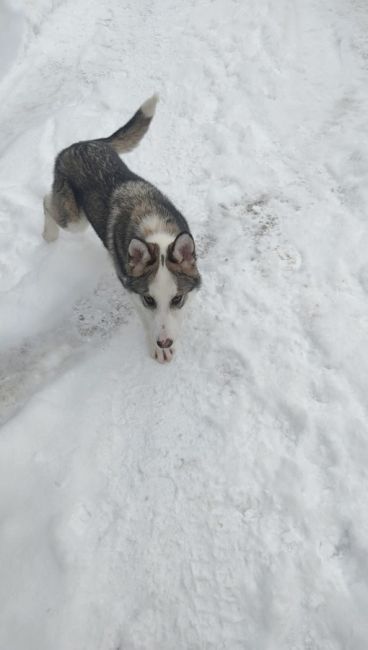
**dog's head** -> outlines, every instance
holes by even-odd
[[[145,240],[134,238],[129,242],[128,257],[129,287],[144,319],[154,354],[160,360],[170,360],[173,347],[179,331],[185,306],[194,290],[199,288],[201,280],[197,266],[194,240],[189,232],[182,232],[173,240],[172,236],[164,233],[149,237]]]

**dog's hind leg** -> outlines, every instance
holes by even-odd
[[[43,202],[44,220],[44,227],[42,235],[46,242],[50,243],[58,238],[59,234],[59,227],[54,217],[55,211],[52,204],[52,193],[44,196]]]
[[[88,221],[83,213],[80,209],[77,203],[74,192],[67,180],[56,178],[53,187],[52,193],[44,197],[44,209],[45,221],[43,235],[44,239],[48,242],[56,240],[59,234],[59,227],[73,232],[79,232],[85,230],[88,225]]]

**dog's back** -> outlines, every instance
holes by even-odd
[[[118,155],[132,150],[137,146],[147,131],[155,111],[158,98],[155,94],[143,104],[128,122],[109,137],[88,141],[75,143],[60,152],[55,161],[53,186],[51,194],[47,195],[44,200],[45,221],[44,236],[47,242],[57,238],[59,226],[73,231],[83,229],[86,223],[84,214],[106,246],[106,219],[108,214],[111,196],[115,189],[128,181],[143,181],[126,166]]]
[[[100,141],[75,143],[60,153],[55,162],[54,180],[52,193],[53,201],[57,206],[61,226],[70,227],[73,222],[83,219],[83,213],[106,246],[106,239],[107,219],[110,208],[111,196],[116,189],[128,181],[139,180],[139,177],[129,170],[117,153],[110,145]],[[71,210],[71,199],[75,200]]]

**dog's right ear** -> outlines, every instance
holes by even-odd
[[[177,273],[182,273],[189,276],[199,276],[198,270],[196,264],[195,244],[192,235],[188,232],[181,232],[176,238],[174,242],[169,245],[167,255],[167,265],[170,270]]]
[[[146,242],[137,238],[133,238],[129,243],[128,252],[128,262],[130,275],[134,277],[139,277],[152,271],[154,266],[158,261],[159,246],[156,244]]]

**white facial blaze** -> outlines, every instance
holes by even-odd
[[[177,294],[177,287],[174,276],[168,269],[165,262],[162,265],[162,261],[165,260],[168,246],[174,241],[174,237],[166,233],[157,233],[147,238],[147,242],[157,243],[160,248],[160,261],[158,271],[149,286],[149,293],[155,299],[157,307],[153,310],[146,309],[144,315],[150,338],[153,343],[170,339],[175,343],[179,331],[182,318],[182,310],[171,307],[171,301]]]

